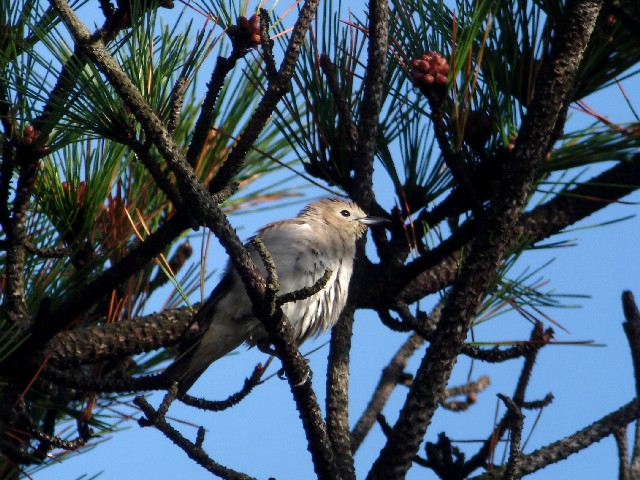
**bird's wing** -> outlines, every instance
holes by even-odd
[[[216,305],[226,296],[236,283],[232,275],[226,273],[213,291],[209,298],[194,316],[185,331],[187,331],[194,323],[198,324],[198,333],[193,337],[182,342],[178,348],[179,354],[173,362],[165,370],[163,374],[165,378],[178,382],[179,395],[185,393],[195,382],[207,367],[196,367],[197,362],[194,362],[194,357],[197,353],[200,345],[207,331],[210,327],[215,314]]]
[[[228,294],[237,282],[237,280],[227,272],[218,284],[214,289],[209,297],[193,317],[185,329],[187,332],[194,324],[198,324],[198,333],[193,337],[182,342],[179,346],[178,350],[181,355],[194,348],[201,339],[202,335],[208,330],[211,324],[217,304]]]

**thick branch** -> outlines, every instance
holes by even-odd
[[[331,331],[331,339],[329,356],[326,399],[327,421],[327,429],[336,457],[336,464],[344,480],[355,479],[355,470],[351,446],[351,438],[349,426],[349,374],[351,342],[353,331],[353,325],[355,309],[351,303],[347,303],[336,324]]]
[[[193,315],[193,311],[185,307],[153,314],[135,319],[61,332],[50,341],[44,354],[49,356],[51,364],[61,369],[65,369],[83,364],[100,362],[151,351],[174,345],[180,340],[198,332],[196,328],[186,330]]]
[[[636,397],[640,399],[640,312],[635,301],[633,294],[629,291],[624,291],[622,297],[623,309],[626,321],[622,324],[629,342],[634,369],[634,373],[636,389]],[[640,424],[636,424],[631,460],[628,466],[630,478],[640,478]]]
[[[364,90],[359,117],[357,147],[355,154],[354,169],[354,180],[352,192],[352,197],[366,212],[374,202],[372,187],[373,169],[373,157],[376,149],[380,112],[383,100],[384,86],[386,78],[386,63],[388,51],[388,2],[384,0],[370,0],[369,5],[369,26],[368,59],[364,82]]]

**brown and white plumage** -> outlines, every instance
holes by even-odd
[[[256,235],[262,240],[274,261],[280,285],[279,295],[315,285],[328,268],[332,273],[324,288],[314,295],[299,301],[286,303],[281,309],[293,327],[295,339],[300,343],[312,336],[322,333],[334,325],[346,303],[349,283],[352,273],[357,239],[364,235],[368,224],[377,223],[382,219],[369,217],[353,202],[331,198],[319,200],[306,206],[296,217],[271,223],[261,228]],[[253,316],[251,304],[239,275],[229,262],[222,279],[195,317],[202,333],[181,348],[181,353],[165,372],[165,377],[178,382],[180,394],[187,391],[211,363],[230,352],[245,342],[252,346],[266,338],[266,334],[260,322]],[[249,245],[250,253],[256,265],[264,276],[265,269],[257,251]]]

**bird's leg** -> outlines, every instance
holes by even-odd
[[[277,357],[277,352],[273,347],[268,337],[266,337],[259,340],[255,343],[255,346],[263,353]]]
[[[305,358],[304,361],[305,367],[305,371],[303,379],[298,383],[292,386],[296,388],[300,387],[305,384],[308,380],[312,378],[312,374],[313,374],[312,370],[308,366],[309,360]],[[277,373],[278,378],[282,380],[286,379],[286,375],[283,367]]]

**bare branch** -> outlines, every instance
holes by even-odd
[[[223,401],[211,401],[193,397],[187,394],[183,394],[179,399],[185,404],[199,409],[211,411],[222,411],[238,404],[260,383],[260,380],[265,370],[262,365],[258,364],[249,378],[246,378],[243,386],[241,390],[233,394]]]
[[[375,201],[372,189],[373,171],[373,158],[377,142],[380,110],[382,106],[384,82],[386,77],[386,67],[388,44],[388,2],[384,0],[369,0],[369,30],[368,59],[364,81],[364,90],[359,117],[357,145],[354,162],[354,182],[351,190],[352,198],[367,212]]]
[[[574,434],[521,457],[520,466],[520,474],[524,476],[544,468],[554,463],[561,461],[612,434],[619,428],[636,420],[640,414],[640,407],[637,398],[614,412],[604,417]],[[498,467],[473,478],[472,480],[486,480],[501,479],[506,467]]]
[[[321,277],[312,285],[308,287],[304,287],[298,290],[280,295],[277,299],[277,303],[281,306],[290,302],[294,302],[308,298],[320,292],[327,284],[333,273],[331,269],[326,269],[322,277]]]
[[[154,410],[144,397],[139,396],[134,399],[134,403],[142,410],[146,417],[141,420],[141,426],[147,426],[152,425],[159,430],[168,438],[185,452],[189,457],[211,473],[221,478],[232,480],[255,480],[254,478],[247,475],[225,467],[211,459],[206,452],[202,449],[203,438],[203,434],[199,429],[197,438],[195,443],[188,440],[168,423],[165,418],[161,409]]]
[[[508,410],[507,422],[510,430],[510,449],[508,461],[502,476],[502,480],[512,480],[520,477],[519,473],[519,464],[522,453],[520,449],[524,417],[516,404],[513,400],[502,394],[497,395],[505,404]]]
[[[631,480],[629,464],[629,455],[627,437],[627,427],[626,425],[614,430],[613,435],[618,449],[619,471],[618,480]]]
[[[327,431],[336,455],[336,463],[343,480],[355,480],[355,469],[351,445],[352,440],[349,427],[349,392],[350,358],[351,343],[355,308],[352,304],[348,302],[331,332],[331,339],[328,363],[328,369],[326,389]]]
[[[361,445],[376,421],[378,416],[382,411],[395,387],[405,379],[406,375],[404,371],[409,360],[419,347],[424,344],[424,340],[420,335],[413,333],[405,342],[383,370],[380,379],[368,404],[365,410],[353,428],[351,435],[351,450],[355,453]]]
[[[466,410],[476,402],[477,394],[486,389],[490,384],[490,380],[488,376],[481,376],[478,380],[470,381],[464,385],[445,389],[443,398],[441,402],[442,407],[448,410],[460,412]],[[467,400],[448,400],[452,397],[456,397],[457,396],[465,396]]]

